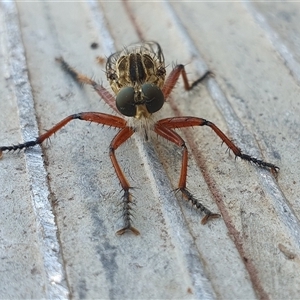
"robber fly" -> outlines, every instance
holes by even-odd
[[[205,224],[208,220],[219,217],[221,215],[211,212],[186,188],[188,159],[188,152],[185,142],[175,130],[179,128],[199,126],[207,126],[211,128],[237,157],[255,164],[260,167],[269,169],[274,172],[278,172],[279,168],[273,164],[258,159],[244,153],[213,123],[205,119],[191,116],[165,118],[158,121],[153,120],[153,114],[160,110],[172,91],[180,76],[183,80],[185,90],[190,90],[211,74],[208,72],[192,84],[189,84],[184,65],[176,65],[166,79],[166,72],[163,52],[159,44],[155,42],[145,42],[134,44],[108,57],[106,65],[106,76],[115,97],[101,85],[90,78],[80,73],[73,68],[62,58],[57,59],[65,71],[73,77],[78,83],[90,85],[99,95],[119,116],[112,115],[99,112],[83,112],[71,115],[62,120],[45,133],[41,135],[34,140],[16,145],[0,147],[0,155],[5,151],[12,151],[20,149],[26,149],[42,143],[72,120],[77,119],[96,123],[118,128],[118,132],[110,143],[109,154],[111,161],[123,190],[122,204],[123,208],[124,227],[116,232],[120,235],[129,230],[138,236],[139,231],[132,226],[132,201],[131,187],[122,170],[116,158],[115,151],[136,132],[148,139],[149,131],[153,131],[158,135],[168,140],[182,149],[182,160],[180,176],[177,190],[182,193],[183,197],[205,214],[201,222]]]

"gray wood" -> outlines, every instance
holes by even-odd
[[[122,194],[108,155],[109,144],[117,130],[74,120],[42,146],[19,153],[4,154],[0,166],[2,280],[0,286],[0,298],[101,298],[256,299],[296,299],[300,289],[299,268],[300,237],[299,214],[299,118],[300,112],[297,34],[300,6],[296,3],[287,4],[254,2],[226,3],[164,2],[94,2],[60,3],[42,2],[9,2],[0,4],[0,63],[2,74],[0,81],[0,145],[6,145],[34,138],[68,115],[83,111],[114,112],[88,87],[80,87],[62,71],[54,58],[61,56],[78,70],[107,86],[103,65],[96,64],[97,55],[104,59],[114,51],[139,40],[155,40],[162,45],[169,73],[175,63],[185,63],[190,81],[196,80],[208,69],[216,75],[189,93],[184,92],[181,80],[163,108],[158,114],[158,118],[182,115],[203,117],[217,124],[244,152],[278,165],[280,169],[277,179],[268,171],[234,158],[210,128],[194,128],[180,131],[189,149],[188,187],[210,210],[222,214],[222,218],[214,220],[204,226],[200,224],[202,215],[174,193],[180,174],[181,150],[153,134],[151,143],[144,143],[135,136],[117,151],[117,157],[135,191],[134,224],[142,234],[138,237],[128,234],[116,237],[115,232],[121,225],[119,206]],[[94,50],[89,46],[96,41],[100,46]]]

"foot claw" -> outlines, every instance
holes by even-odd
[[[193,196],[187,189],[188,188],[184,187],[182,188],[178,188],[182,193],[186,200],[191,201],[191,202],[196,208],[205,213],[205,215],[201,221],[201,224],[205,225],[210,219],[218,218],[222,216],[219,214],[213,213],[208,209],[200,203],[200,201]]]
[[[137,229],[130,225],[131,226],[127,226],[121,229],[116,232],[117,235],[122,235],[126,232],[130,231],[134,234],[137,235],[141,234],[140,233]]]
[[[201,224],[204,225],[211,219],[213,219],[221,217],[221,215],[219,214],[211,213],[213,214],[209,214],[205,215],[201,221]]]

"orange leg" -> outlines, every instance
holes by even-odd
[[[110,145],[110,157],[114,168],[118,178],[124,191],[123,200],[123,209],[124,227],[116,232],[120,235],[129,230],[138,235],[140,232],[131,225],[131,205],[132,199],[131,195],[129,191],[130,187],[117,161],[115,154],[115,150],[131,136],[134,132],[131,128],[122,126],[123,129],[117,134],[113,140]],[[115,99],[103,86],[98,84],[93,80],[86,76],[78,72],[61,58],[57,59],[61,64],[64,70],[75,79],[78,83],[91,85],[94,89],[105,102],[112,108],[119,113],[116,107],[115,103]],[[126,123],[122,118],[122,122]],[[115,117],[119,119],[121,118]]]
[[[175,67],[171,72],[166,80],[164,85],[162,89],[165,99],[167,99],[170,94],[175,86],[177,82],[180,75],[182,76],[184,84],[184,87],[187,91],[192,89],[206,78],[214,73],[208,71],[201,77],[197,80],[191,84],[189,84],[187,76],[184,65],[180,64]]]
[[[129,230],[133,232],[136,236],[140,232],[131,225],[131,216],[132,218],[131,211],[132,197],[129,191],[130,187],[131,188],[117,161],[115,154],[115,150],[122,144],[131,137],[134,132],[134,130],[129,127],[125,127],[119,131],[112,141],[110,145],[110,152],[109,154],[114,168],[121,185],[124,192],[123,199],[123,211],[124,227],[116,232],[118,235],[122,235],[124,233]]]
[[[67,117],[58,123],[45,133],[41,135],[34,140],[30,141],[17,145],[8,146],[4,146],[0,147],[0,157],[3,151],[12,151],[24,149],[40,144],[54,134],[71,121],[75,119],[83,120],[105,125],[121,129],[111,142],[110,147],[110,152],[109,154],[114,168],[118,178],[124,191],[123,200],[123,214],[125,225],[121,230],[117,231],[117,234],[122,235],[126,230],[131,230],[134,234],[138,235],[140,232],[131,225],[131,212],[130,214],[132,199],[131,195],[129,192],[130,187],[117,161],[115,154],[115,150],[130,137],[134,132],[134,130],[126,126],[126,121],[119,117],[102,113],[94,112],[81,112],[83,113],[74,114]]]
[[[157,122],[154,130],[157,134],[174,143],[178,146],[182,148],[183,153],[182,158],[182,163],[179,182],[178,185],[178,190],[181,191],[186,200],[190,201],[196,208],[205,213],[205,217],[201,221],[202,224],[206,224],[208,220],[212,218],[217,218],[221,215],[213,213],[208,209],[200,203],[200,201],[196,198],[187,190],[186,185],[187,174],[188,158],[188,153],[187,148],[184,141],[177,133],[161,124]]]
[[[259,167],[268,168],[272,171],[276,173],[278,172],[279,168],[273,164],[263,161],[249,155],[243,153],[217,126],[211,122],[207,120],[201,118],[193,117],[176,117],[174,118],[169,118],[163,119],[157,122],[157,126],[161,126],[170,129],[198,126],[209,126],[222,140],[233,152],[236,156],[253,163],[259,166]]]
[[[56,60],[60,63],[61,63],[62,68],[76,81],[80,84],[86,84],[91,85],[98,94],[113,110],[119,114],[121,114],[120,113],[116,107],[115,100],[114,96],[101,85],[100,85],[93,80],[77,71],[66,62],[65,62],[63,58],[57,58]]]
[[[129,139],[134,132],[134,130],[127,126],[125,120],[119,117],[102,113],[94,112],[84,112],[72,115],[67,117],[58,123],[45,133],[41,135],[34,140],[17,145],[9,146],[4,146],[0,147],[0,157],[3,151],[12,151],[24,149],[40,144],[67,124],[71,121],[76,119],[93,122],[100,124],[107,125],[112,127],[121,128],[110,144],[110,148],[109,155],[119,180],[124,191],[123,202],[123,214],[125,225],[123,228],[117,231],[117,234],[123,234],[125,231],[130,230],[135,234],[138,235],[140,232],[131,225],[131,212],[130,214],[132,199],[131,195],[129,192],[130,187],[119,165],[115,155],[115,150],[128,139]]]
[[[111,126],[111,127],[122,128],[126,127],[126,121],[119,117],[103,113],[95,112],[81,112],[83,113],[74,114],[67,117],[58,123],[45,133],[41,135],[34,140],[26,142],[21,144],[9,146],[4,146],[0,147],[0,157],[3,151],[12,151],[24,149],[40,144],[63,127],[72,120],[76,119],[93,122],[100,124]]]

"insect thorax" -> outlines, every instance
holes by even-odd
[[[117,96],[121,88],[128,86],[134,87],[137,90],[142,83],[150,83],[154,84],[161,89],[164,83],[166,73],[165,69],[164,58],[160,46],[154,42],[149,42],[145,43],[132,45],[119,52],[112,54],[108,59],[106,66],[106,75],[112,89]]]

